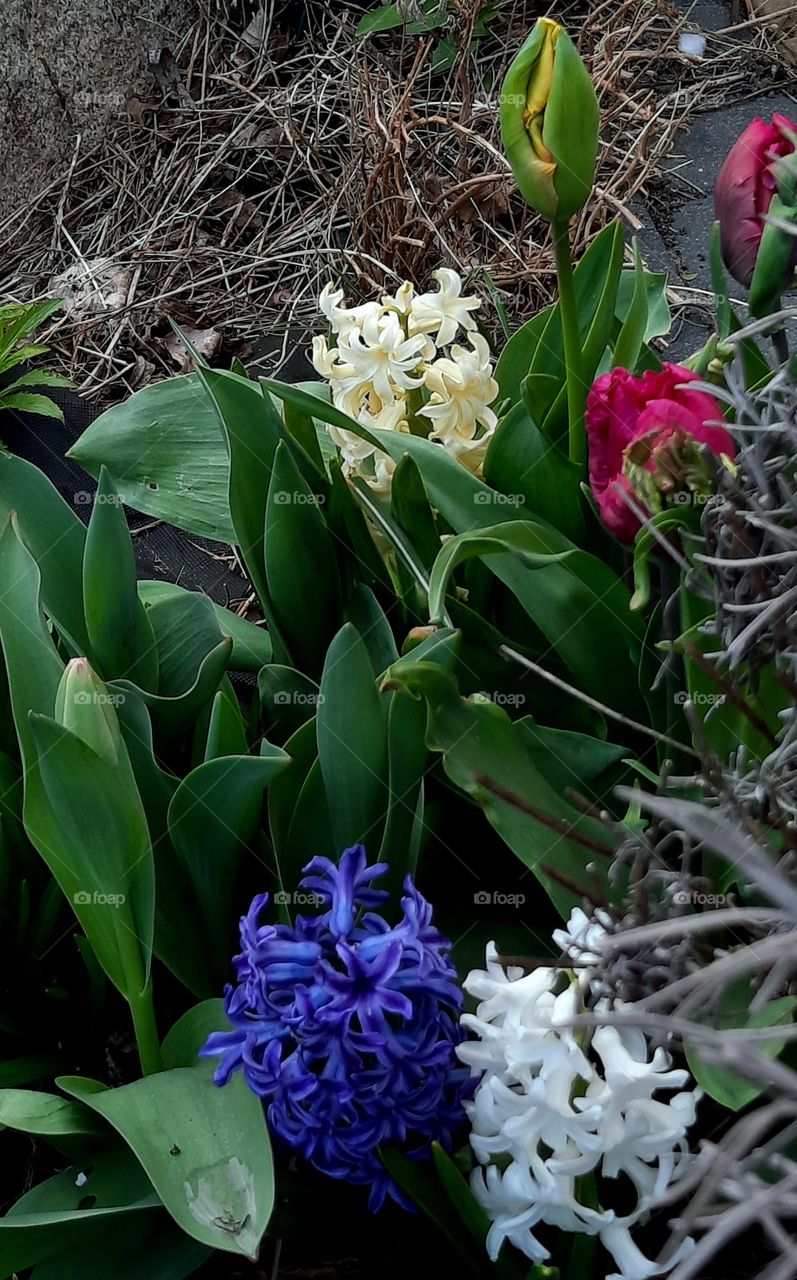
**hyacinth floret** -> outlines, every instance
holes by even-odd
[[[241,953],[234,960],[238,983],[225,989],[225,1010],[233,1029],[211,1034],[200,1055],[219,1058],[214,1079],[221,1086],[239,1069],[252,1090],[265,1101],[270,1132],[325,1174],[370,1188],[369,1208],[377,1210],[388,1195],[411,1208],[380,1162],[379,1149],[399,1145],[410,1158],[428,1157],[433,1140],[450,1147],[452,1135],[464,1122],[462,1098],[469,1073],[456,1062],[455,1050],[462,1037],[457,1021],[464,1001],[449,957],[450,945],[432,923],[432,909],[407,875],[399,923],[391,924],[381,912],[390,895],[373,884],[388,872],[387,864],[368,864],[365,849],[360,844],[344,851],[338,863],[317,856],[305,867],[301,887],[317,897],[318,914],[296,916],[293,923],[261,923],[270,895],[258,895],[241,921]]]

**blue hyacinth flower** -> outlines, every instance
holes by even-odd
[[[454,1134],[463,1125],[468,1074],[455,1057],[463,998],[449,954],[451,945],[432,924],[432,909],[407,875],[400,922],[392,926],[378,911],[389,895],[372,884],[389,870],[385,864],[368,865],[365,848],[360,844],[343,852],[338,863],[318,856],[305,867],[301,887],[318,896],[318,915],[297,915],[292,925],[260,923],[269,895],[258,895],[241,923],[241,953],[234,961],[238,982],[225,990],[225,1010],[233,1030],[211,1034],[200,1056],[220,1058],[213,1078],[222,1086],[240,1069],[249,1087],[265,1101],[270,1132],[326,1175],[370,1187],[369,1207],[376,1212],[389,1194],[406,1207],[411,1207],[380,1161],[379,1147],[399,1146],[410,1158],[428,1158],[433,1140],[449,1148]]]

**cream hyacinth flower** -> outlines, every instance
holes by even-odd
[[[472,1101],[466,1104],[471,1126],[470,1144],[480,1165],[472,1175],[472,1191],[492,1222],[486,1244],[494,1260],[507,1240],[537,1264],[547,1261],[550,1252],[534,1232],[540,1224],[599,1237],[619,1268],[606,1280],[644,1280],[670,1272],[678,1258],[660,1264],[646,1259],[631,1236],[631,1228],[647,1215],[690,1159],[686,1135],[694,1119],[699,1093],[686,1070],[673,1068],[664,1047],[651,1052],[642,1031],[606,1025],[591,1029],[572,1027],[573,1018],[583,1010],[584,981],[567,968],[537,968],[530,973],[499,964],[494,944],[488,944],[485,970],[475,970],[465,979],[464,988],[479,1001],[475,1014],[462,1014],[462,1025],[476,1037],[463,1043],[457,1051],[479,1080]],[[603,1185],[625,1174],[637,1200],[621,1217],[613,1210],[581,1203],[578,1178],[600,1173]],[[574,910],[566,931],[557,931],[555,939],[566,953],[598,952],[604,932],[601,924]],[[686,1240],[679,1257],[693,1246]]]
[[[434,437],[446,440],[452,437],[471,441],[480,425],[492,432],[497,424],[497,417],[489,406],[498,393],[498,385],[493,378],[488,345],[481,335],[474,333],[470,335],[471,349],[466,349],[458,345],[452,346],[450,358],[440,357],[427,368],[423,382],[431,393],[429,403],[418,412],[432,422]]]
[[[370,431],[422,431],[472,473],[478,476],[498,420],[490,405],[498,393],[486,340],[476,331],[473,317],[480,299],[463,295],[461,279],[456,272],[443,267],[434,273],[440,289],[419,296],[409,280],[379,301],[345,307],[343,291],[327,284],[319,297],[319,307],[329,323],[333,345],[323,335],[314,337],[312,358],[315,369],[329,387],[333,404]],[[345,428],[328,426],[329,434],[339,451],[346,475],[362,477],[379,494],[389,494],[395,465],[388,454]],[[453,341],[463,330],[470,342],[468,348]]]
[[[457,272],[447,268],[441,268],[432,273],[439,286],[439,291],[425,293],[414,297],[410,310],[409,333],[434,333],[437,346],[445,346],[453,342],[460,326],[467,331],[477,328],[472,313],[479,309],[480,303],[477,298],[462,296],[462,281]]]

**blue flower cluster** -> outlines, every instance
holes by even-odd
[[[371,1187],[369,1207],[377,1211],[388,1193],[403,1204],[407,1203],[379,1160],[378,1148],[398,1145],[413,1159],[428,1155],[432,1140],[447,1145],[464,1120],[462,1099],[469,1073],[456,1062],[455,1047],[462,1038],[458,1023],[463,999],[449,955],[450,945],[432,924],[432,909],[407,875],[400,923],[393,926],[377,911],[390,895],[371,884],[389,870],[385,863],[368,866],[365,847],[358,845],[342,853],[338,864],[317,856],[304,869],[303,888],[315,894],[326,909],[315,916],[297,915],[293,924],[258,924],[269,894],[258,895],[241,923],[242,954],[234,959],[239,985],[225,989],[225,1010],[234,1030],[211,1034],[201,1056],[221,1056],[214,1078],[221,1086],[239,1069],[251,1089],[266,1101],[269,1129],[326,1175]]]

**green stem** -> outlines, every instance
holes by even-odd
[[[569,457],[582,471],[586,464],[586,440],[584,418],[586,395],[583,372],[581,341],[568,229],[568,222],[553,222],[551,226],[555,255],[559,294],[559,305],[563,332],[569,427]]]
[[[154,1074],[162,1069],[161,1053],[153,1002],[152,985],[150,981],[138,995],[128,997],[138,1049],[143,1075]]]

